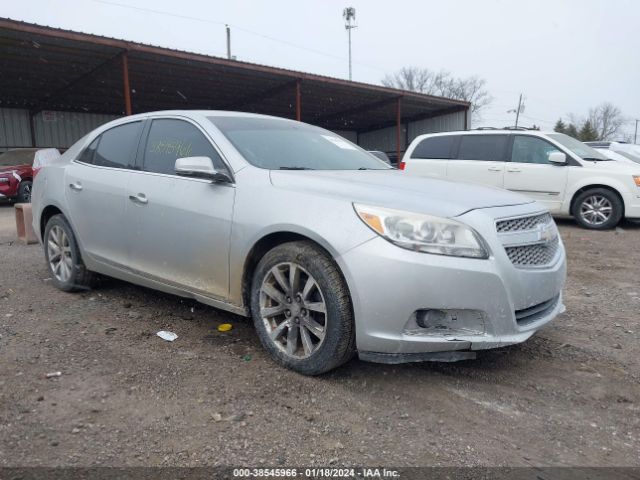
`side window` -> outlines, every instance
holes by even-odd
[[[463,135],[460,142],[458,155],[458,159],[463,160],[494,161],[504,161],[505,157],[508,135],[502,135],[491,134],[484,135]]]
[[[138,142],[142,127],[142,122],[133,122],[127,124],[121,125],[105,131],[100,137],[94,157],[93,164],[100,166],[119,168],[131,168],[133,164]]]
[[[101,136],[99,136],[91,142],[91,143],[82,153],[78,158],[78,161],[89,164],[93,164],[94,160],[94,155],[98,144]]]
[[[219,170],[226,170],[224,163],[210,142],[199,129],[186,121],[174,119],[157,119],[152,122],[145,149],[143,171],[167,174],[175,174],[175,161],[179,158],[195,156],[207,156],[211,159],[215,168]]]
[[[548,158],[550,153],[559,151],[556,147],[543,139],[530,136],[517,135],[514,138],[511,157],[511,162],[522,163],[544,164],[548,164]]]
[[[425,159],[451,159],[455,136],[453,135],[446,135],[444,136],[439,136],[427,138],[423,140],[417,145],[410,158]]]

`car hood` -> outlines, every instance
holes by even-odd
[[[348,201],[446,217],[454,217],[475,209],[532,203],[533,201],[519,194],[512,193],[502,189],[466,183],[412,176],[398,170],[336,171],[275,171],[271,172],[271,181],[274,187],[295,190],[304,193],[314,193],[321,196],[340,197]]]
[[[634,175],[640,175],[640,164],[633,162],[624,162],[612,160],[606,161],[593,161],[583,160],[583,165],[591,170],[603,173],[614,173]]]
[[[0,166],[0,173],[2,173],[14,171],[23,171],[28,169],[32,167],[31,166],[27,164],[27,165],[6,166]]]

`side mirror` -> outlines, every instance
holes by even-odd
[[[198,156],[194,157],[177,158],[174,169],[177,175],[181,176],[207,179],[217,183],[231,183],[232,180],[226,173],[217,171],[214,166],[211,158],[203,156]]]
[[[548,156],[548,160],[551,164],[562,165],[566,165],[567,163],[566,154],[561,152],[551,152]]]

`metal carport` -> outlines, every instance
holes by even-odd
[[[355,141],[375,146],[381,142],[369,140],[379,131],[388,147],[394,129],[395,145],[388,149],[400,153],[413,136],[427,130],[463,129],[468,127],[469,103],[374,85],[164,48],[0,18],[0,111],[0,148],[28,145],[13,145],[5,123],[14,108],[23,111],[28,117],[30,145],[38,147],[37,130],[45,112],[76,112],[117,116],[154,110],[175,109],[214,109],[247,111],[297,119],[345,134]],[[432,119],[450,117],[455,114],[455,121],[441,122],[441,126],[419,127]]]

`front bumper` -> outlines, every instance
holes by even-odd
[[[397,362],[401,361],[463,359],[465,355],[423,355],[435,352],[459,352],[493,348],[523,342],[564,310],[561,293],[566,277],[565,251],[561,241],[556,257],[551,264],[543,268],[519,269],[512,264],[496,234],[494,222],[496,218],[535,213],[530,205],[494,208],[473,211],[457,218],[479,231],[491,250],[490,258],[485,260],[432,255],[401,249],[379,236],[345,253],[338,259],[351,291],[355,315],[357,348],[364,360]],[[439,334],[409,327],[418,310],[457,311],[463,319],[468,312],[481,319],[482,331]],[[541,305],[545,307],[536,313],[536,308]],[[523,322],[522,315],[529,315]],[[385,357],[377,354],[392,354]]]

